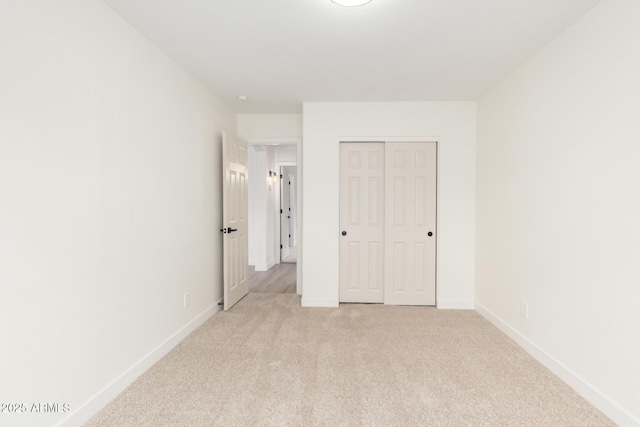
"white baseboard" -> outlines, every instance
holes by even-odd
[[[267,271],[275,265],[275,261],[274,260],[270,260],[265,264],[256,264],[255,267],[255,271]]]
[[[301,303],[302,307],[339,307],[339,303],[338,299],[330,298],[309,298],[303,296],[301,299]]]
[[[220,310],[220,305],[217,303],[207,309],[159,345],[100,391],[66,418],[55,426],[62,427],[81,426],[101,410],[139,377],[167,354],[192,332],[200,326]]]
[[[437,309],[452,309],[471,310],[475,310],[475,303],[471,300],[444,299],[438,299],[437,304]]]
[[[476,311],[484,317],[512,339],[525,350],[546,367],[571,387],[579,394],[613,421],[620,426],[640,426],[640,420],[613,401],[594,386],[582,378],[565,365],[549,354],[543,349],[523,335],[510,325],[486,308],[477,302],[475,305]]]

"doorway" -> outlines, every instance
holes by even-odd
[[[298,216],[297,211],[297,166],[280,166],[280,173],[280,242],[281,262],[286,263],[297,263],[297,220]]]
[[[298,229],[297,219],[299,210],[298,161],[298,150],[296,144],[279,144],[271,142],[267,144],[250,144],[248,166],[250,171],[249,188],[249,255],[248,259],[250,287],[250,292],[289,292],[300,293],[301,289],[298,282],[299,275],[297,267]]]

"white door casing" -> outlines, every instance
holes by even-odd
[[[223,174],[223,234],[223,287],[224,311],[228,310],[248,293],[247,271],[248,261],[248,206],[247,143],[224,131],[223,134],[222,148]]]
[[[436,305],[436,210],[437,142],[399,142],[385,144],[385,207],[385,304],[398,305]]]
[[[340,143],[340,150],[340,279],[340,302],[384,303],[384,166],[384,143]]]

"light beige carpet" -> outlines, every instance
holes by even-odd
[[[614,424],[487,321],[473,311],[447,311],[421,307],[394,307],[379,305],[344,305],[336,309],[301,308],[297,295],[252,293],[229,312],[220,312],[192,334],[89,422],[89,426],[351,426],[603,426]]]

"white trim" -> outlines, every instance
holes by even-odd
[[[294,137],[256,137],[254,138],[246,138],[245,141],[250,145],[290,145],[294,144],[296,145],[300,145],[302,141],[302,138]]]
[[[574,372],[568,367],[558,360],[492,312],[477,302],[475,303],[476,311],[484,317],[504,333],[512,339],[526,351],[571,387],[579,394],[613,421],[620,426],[640,426],[640,420],[612,400],[594,386]]]
[[[473,300],[446,299],[438,299],[437,304],[437,309],[448,309],[469,310],[474,310],[475,306]]]
[[[208,308],[164,341],[107,385],[84,404],[56,425],[57,427],[82,425],[95,415],[136,380],[139,377],[165,356],[192,332],[200,326],[220,310],[219,302]]]
[[[301,139],[297,147],[297,167],[296,180],[297,218],[296,230],[297,258],[296,266],[297,272],[297,283],[296,290],[298,295],[303,296],[302,266],[303,248],[302,244],[303,214],[302,210],[303,202],[303,197],[302,193],[303,183],[302,152],[303,148],[302,141]]]
[[[302,307],[339,307],[339,302],[337,298],[306,298],[302,295],[301,302]]]
[[[255,271],[262,271],[262,272],[270,270],[276,263],[275,264],[274,260],[269,260],[267,264],[256,264],[255,267]]]
[[[441,142],[441,137],[431,135],[433,136],[389,136],[361,137],[342,136],[338,138],[339,142],[391,142],[389,143],[398,142]]]

